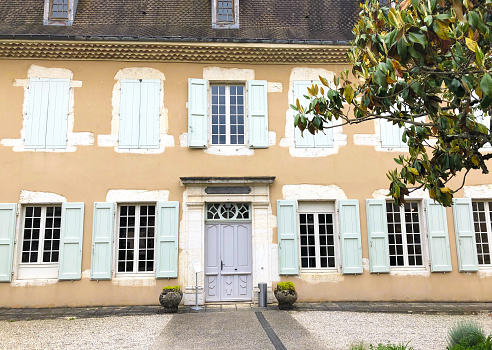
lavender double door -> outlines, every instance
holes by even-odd
[[[207,302],[218,301],[247,301],[252,300],[252,254],[251,223],[219,223],[215,224],[206,224],[205,243],[205,292]]]

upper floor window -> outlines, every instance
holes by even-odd
[[[244,85],[211,85],[211,127],[212,125],[211,141],[212,145],[245,145],[245,114]]]
[[[476,243],[476,247],[479,265],[491,265],[491,245],[492,231],[491,227],[492,205],[487,201],[473,201],[472,204]]]
[[[67,144],[67,123],[69,111],[70,79],[31,78],[29,80],[26,123],[25,134],[25,147],[37,149],[55,149],[66,148]]]
[[[223,28],[226,29],[234,29],[239,28],[239,0],[212,0],[212,27],[219,29]]]
[[[69,3],[69,0],[51,0],[50,13],[50,19],[68,20]]]

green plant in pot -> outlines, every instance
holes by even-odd
[[[159,297],[159,302],[164,308],[166,313],[175,313],[178,311],[178,307],[180,303],[183,296],[183,292],[181,291],[180,286],[167,286],[169,287],[164,287]]]
[[[288,310],[293,308],[293,305],[297,299],[298,295],[292,282],[279,282],[275,290],[274,289],[274,294],[278,302],[278,306],[280,310]]]

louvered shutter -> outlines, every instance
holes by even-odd
[[[179,221],[179,202],[170,201],[172,202],[158,202],[157,206],[158,208],[158,218],[156,261],[156,278],[178,278],[178,243]]]
[[[143,80],[140,85],[141,86],[140,97],[140,117],[139,140],[139,148],[159,148],[160,128],[160,102],[161,80]]]
[[[404,128],[400,128],[398,124],[393,124],[392,122],[385,119],[380,119],[380,123],[381,139],[382,147],[387,148],[395,148],[406,147],[402,140],[403,132]]]
[[[81,279],[82,246],[84,231],[84,203],[62,203],[62,223],[60,239],[59,278],[59,280],[77,280]]]
[[[247,85],[248,93],[248,113],[249,135],[249,146],[252,148],[268,148],[269,144],[268,131],[268,110],[267,87],[267,81],[260,81],[254,80],[252,81],[248,81]]]
[[[341,246],[342,274],[363,274],[361,236],[360,227],[359,204],[358,200],[339,200],[339,212],[340,232]]]
[[[50,79],[44,78],[31,78],[29,80],[27,109],[24,142],[26,148],[46,148],[46,134],[48,111],[48,105],[50,86]]]
[[[278,239],[279,271],[279,275],[299,275],[299,269],[297,223],[297,205],[296,201],[286,200],[277,200],[277,225]]]
[[[189,79],[188,88],[188,146],[195,148],[208,148],[208,81],[204,79]]]
[[[120,112],[118,148],[126,148],[130,149],[139,147],[140,123],[140,105],[141,101],[140,96],[140,81],[136,79],[130,80],[123,79],[121,83]]]
[[[70,83],[70,79],[50,79],[47,116],[46,135],[46,148],[62,149],[67,147],[67,128],[69,108]]]
[[[453,200],[453,211],[455,232],[457,248],[458,262],[460,272],[473,271],[478,271],[478,260],[474,227],[472,206],[472,202],[470,198],[458,198]]]
[[[17,208],[17,204],[0,204],[0,282],[11,282],[13,261],[14,243],[14,239],[16,226]]]
[[[447,223],[445,208],[431,199],[427,199],[426,202],[426,207],[427,223],[431,268],[431,272],[448,272],[452,271]]]
[[[366,199],[366,211],[368,232],[370,273],[387,273],[390,271],[389,252],[388,232],[386,216],[386,201],[383,199]]]
[[[94,203],[93,224],[92,246],[91,269],[91,280],[108,280],[112,278],[112,254],[113,250],[114,224],[114,203],[105,203],[98,202]]]

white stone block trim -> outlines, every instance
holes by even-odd
[[[19,203],[24,204],[38,204],[61,203],[66,203],[67,199],[60,195],[54,193],[46,192],[38,192],[25,190],[21,190],[20,196]]]
[[[300,185],[284,185],[282,189],[283,198],[286,200],[326,200],[343,199],[347,199],[347,197],[343,190],[339,187],[335,185],[320,185],[302,184]]]
[[[292,69],[289,81],[288,100],[288,104],[286,112],[285,133],[285,137],[281,138],[280,143],[280,147],[289,147],[289,153],[294,157],[323,157],[332,155],[338,153],[340,147],[347,145],[347,135],[343,134],[343,130],[342,126],[334,127],[333,132],[334,143],[333,147],[327,148],[296,148],[294,132],[295,129],[294,124],[295,113],[290,107],[291,104],[295,104],[293,91],[294,89],[294,81],[307,80],[319,80],[319,75],[325,78],[329,81],[333,81],[335,74],[334,72],[319,68],[312,68],[298,67]],[[333,125],[340,125],[343,120],[333,120]]]
[[[28,79],[16,79],[13,85],[17,87],[24,87],[24,97],[22,113],[22,128],[20,132],[20,138],[16,139],[2,139],[0,142],[1,146],[12,147],[13,152],[75,152],[78,146],[89,146],[94,144],[94,134],[90,132],[74,132],[74,89],[82,86],[82,81],[71,80],[69,94],[69,112],[67,122],[67,144],[65,149],[46,149],[48,148],[37,149],[25,148],[24,142],[27,124],[26,123],[26,118],[28,111],[28,96],[29,78],[36,78],[67,79],[73,79],[73,72],[67,69],[61,68],[48,68],[32,64],[28,70]]]
[[[406,198],[413,199],[426,199],[430,198],[427,190],[420,189],[410,193]],[[387,189],[377,189],[379,190],[375,190],[372,194],[373,199],[384,199],[389,200],[393,199],[389,196],[389,190]]]
[[[106,202],[124,203],[127,202],[148,202],[169,201],[169,190],[108,190],[106,197]]]
[[[463,196],[465,198],[484,199],[488,199],[492,198],[492,184],[483,184],[485,185],[468,186],[464,186],[463,191],[464,189]]]
[[[131,67],[119,70],[114,77],[116,81],[113,88],[112,97],[112,108],[111,131],[111,135],[98,135],[97,141],[97,145],[101,147],[114,147],[115,152],[120,153],[147,154],[156,154],[163,153],[166,147],[174,147],[174,137],[168,134],[168,110],[164,105],[164,88],[165,74],[156,69],[147,67]],[[132,149],[122,149],[118,147],[119,121],[120,117],[121,87],[121,79],[152,79],[161,81],[161,90],[159,99],[160,103],[160,137],[159,148],[147,149],[140,148]]]

